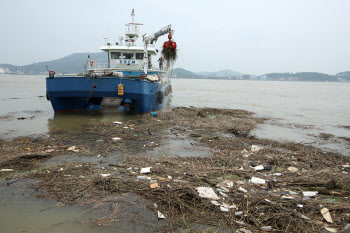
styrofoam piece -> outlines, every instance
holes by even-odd
[[[3,172],[10,172],[15,170],[12,169],[1,169],[0,171]]]
[[[200,187],[196,188],[196,189],[198,193],[201,198],[206,198],[215,200],[219,200],[220,199],[212,188],[206,187]]]
[[[304,197],[315,197],[318,193],[318,191],[306,191],[302,192]]]
[[[252,177],[251,180],[252,183],[257,184],[265,184],[266,182],[266,180],[256,177]]]
[[[158,219],[165,219],[165,217],[159,210],[158,213]]]
[[[221,205],[216,201],[214,200],[210,202],[214,205],[217,206]]]
[[[264,170],[264,166],[262,165],[257,165],[259,166],[255,166],[254,169],[257,171]]]
[[[151,173],[151,170],[149,170],[153,167],[147,167],[145,168],[141,168],[141,169],[140,173],[143,174]]]
[[[257,145],[252,145],[251,148],[252,153],[253,152],[257,152],[263,148]]]
[[[321,208],[321,213],[326,221],[330,223],[333,223],[333,221],[330,214],[328,209],[327,208],[323,208],[322,210]]]
[[[249,192],[247,190],[241,187],[239,187],[238,190],[239,191],[244,193]]]

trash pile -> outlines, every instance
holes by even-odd
[[[125,193],[133,193],[146,199],[156,218],[169,220],[167,232],[193,224],[210,225],[229,231],[244,232],[279,231],[284,232],[340,232],[350,228],[350,158],[336,153],[326,152],[314,147],[295,143],[286,143],[257,138],[248,133],[264,119],[254,117],[251,113],[239,110],[183,108],[176,108],[169,111],[159,112],[157,119],[147,114],[137,119],[124,122],[97,123],[86,126],[87,135],[96,135],[90,148],[66,146],[64,152],[76,155],[86,151],[96,157],[108,157],[109,148],[114,148],[125,153],[125,157],[121,162],[104,165],[92,163],[63,163],[56,166],[39,170],[28,176],[43,181],[35,188],[42,190],[41,197],[53,198],[69,204],[88,202],[98,203],[104,197],[119,195]],[[143,156],[141,152],[146,149],[151,151],[157,145],[162,144],[162,140],[174,138],[179,140],[190,139],[211,149],[211,156],[171,157],[166,154],[152,156]],[[9,166],[0,167],[4,169],[13,169]],[[135,153],[135,149],[139,150],[140,154]]]
[[[173,220],[184,216],[187,222],[221,226],[228,229],[240,228],[251,232],[268,230],[290,232],[319,232],[323,229],[333,232],[339,231],[346,227],[350,220],[348,198],[350,194],[349,175],[345,174],[338,178],[324,171],[316,172],[321,177],[327,174],[328,179],[311,178],[303,177],[304,169],[282,169],[274,165],[269,166],[265,164],[263,170],[255,170],[257,163],[247,163],[241,167],[228,166],[233,157],[215,153],[212,158],[197,157],[185,158],[163,157],[156,158],[129,157],[121,164],[112,164],[108,167],[97,169],[89,165],[71,165],[52,168],[51,172],[44,171],[36,176],[44,181],[39,188],[43,188],[51,197],[70,204],[90,198],[96,201],[102,197],[132,192],[149,200],[156,216]],[[243,154],[238,155],[242,158],[248,153],[255,157],[266,149],[261,149],[257,152],[246,149]],[[283,159],[287,159],[285,153]]]

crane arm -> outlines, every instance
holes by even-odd
[[[145,38],[145,44],[153,44],[153,42],[157,40],[159,37],[168,33],[171,31],[171,24],[169,25],[165,27],[164,27],[157,32]]]
[[[148,44],[153,44],[159,37],[164,35],[170,32],[171,30],[171,24],[161,29],[157,32],[149,36],[144,38],[144,72],[147,76],[148,62],[149,64],[148,56],[148,52],[147,50]]]

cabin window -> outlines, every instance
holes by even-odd
[[[141,60],[143,59],[143,55],[145,54],[142,53],[136,53],[136,59]]]
[[[112,52],[110,53],[111,55],[111,59],[121,59],[121,52]]]
[[[123,58],[126,59],[134,59],[134,53],[132,52],[123,52]]]

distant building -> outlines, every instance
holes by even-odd
[[[8,68],[6,68],[0,67],[0,74],[12,73],[11,72]]]

